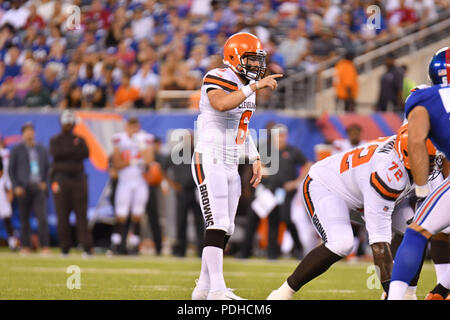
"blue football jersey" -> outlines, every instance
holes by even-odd
[[[414,91],[411,94],[406,101],[405,106],[405,116],[407,118],[410,111],[417,106],[422,106],[426,108],[429,114],[431,128],[428,136],[433,143],[435,147],[446,155],[447,159],[450,159],[450,85],[436,85],[431,87]]]

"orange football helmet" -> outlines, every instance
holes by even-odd
[[[397,136],[395,142],[395,150],[403,162],[405,167],[409,170],[411,169],[409,160],[408,147],[408,124],[406,123],[400,127],[400,128],[397,132]],[[437,156],[437,150],[434,146],[430,139],[427,139],[426,144],[429,156],[430,156],[430,172],[431,174],[436,164]]]
[[[224,53],[223,62],[235,72],[242,75],[249,80],[260,80],[264,75],[266,71],[266,53],[263,49],[260,40],[253,34],[241,32],[243,33],[237,33],[229,37],[224,46]],[[256,63],[248,63],[251,62],[258,62]]]

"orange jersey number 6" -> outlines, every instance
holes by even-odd
[[[236,139],[236,143],[237,145],[241,145],[244,143],[246,136],[250,119],[252,115],[252,111],[247,110],[243,112],[243,113],[240,120]]]

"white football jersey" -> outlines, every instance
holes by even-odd
[[[370,142],[346,152],[336,154],[314,164],[310,169],[309,174],[312,179],[318,181],[343,198],[350,209],[379,210],[381,209],[387,213],[392,213],[396,204],[408,194],[412,187],[408,173],[402,162],[394,149],[395,135]]]
[[[4,186],[8,189],[12,189],[12,184],[9,177],[8,170],[10,154],[10,150],[5,148],[1,148],[3,149],[0,149],[0,157],[2,158],[3,168],[3,176],[0,178],[4,180]]]
[[[144,173],[145,167],[144,161],[142,155],[142,151],[152,145],[154,141],[154,136],[142,130],[130,137],[126,132],[118,133],[113,135],[113,145],[119,148],[121,155],[124,160],[129,161],[130,165],[124,168],[119,171],[119,179],[123,178],[127,179],[131,179],[137,177],[141,178],[143,173]]]
[[[7,190],[12,190],[12,184],[9,177],[8,172],[8,168],[10,153],[9,149],[3,148],[5,149],[0,149],[0,157],[2,158],[3,168],[3,174],[0,178],[0,218],[10,217],[12,213],[11,205],[7,197]]]
[[[6,218],[11,216],[12,211],[11,204],[8,199],[7,194],[7,190],[11,190],[11,186],[5,176],[0,177],[0,218]]]
[[[201,95],[199,105],[200,113],[197,119],[196,128],[196,137],[197,141],[196,148],[197,152],[204,153],[229,164],[237,164],[238,160],[244,149],[247,138],[247,132],[250,119],[254,112],[256,107],[255,100],[255,93],[250,96],[237,107],[229,111],[221,112],[214,109],[211,105],[207,94],[209,90],[216,89],[220,89],[229,92],[233,92],[241,89],[244,85],[236,74],[229,68],[218,68],[210,71],[205,75],[201,89]]]

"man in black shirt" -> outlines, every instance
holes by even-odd
[[[380,80],[380,88],[378,102],[376,107],[377,111],[387,111],[390,104],[393,108],[393,112],[398,112],[403,111],[403,73],[400,67],[395,64],[395,58],[393,54],[391,54],[386,57],[385,61],[386,71],[382,76]]]
[[[149,183],[149,198],[147,202],[146,208],[146,212],[148,215],[148,223],[150,228],[154,243],[155,247],[156,255],[161,255],[162,249],[162,234],[161,225],[159,220],[158,191],[161,187],[161,181],[158,181],[154,183]],[[155,137],[153,142],[154,156],[154,164],[159,165],[160,169],[165,162],[165,156],[161,152],[162,141],[159,137]]]
[[[272,159],[272,161],[278,161],[278,173],[264,177],[262,184],[275,194],[280,194],[284,195],[284,201],[275,207],[268,217],[269,222],[268,259],[276,259],[280,253],[278,242],[278,231],[279,223],[284,221],[288,230],[293,238],[294,244],[293,254],[299,258],[301,245],[296,227],[291,218],[291,203],[297,191],[297,187],[305,177],[312,164],[298,148],[287,144],[288,131],[286,126],[281,124],[276,124],[272,130],[278,130],[278,139],[271,139],[279,156],[277,159]],[[299,166],[302,166],[302,174],[299,175]]]
[[[76,216],[77,241],[82,245],[85,254],[91,254],[92,241],[88,228],[87,214],[88,198],[88,192],[87,177],[84,171],[84,160],[89,157],[89,150],[84,139],[76,135],[72,132],[76,122],[76,117],[74,112],[70,110],[65,110],[61,116],[62,131],[57,135],[51,138],[50,143],[50,152],[54,160],[51,171],[51,188],[53,192],[56,211],[57,211],[58,223],[57,227],[61,250],[64,255],[68,254],[71,246],[71,233],[69,220],[70,214],[73,210]]]

